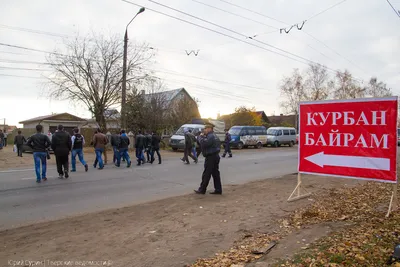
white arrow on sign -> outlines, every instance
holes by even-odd
[[[368,169],[381,170],[390,171],[390,159],[386,158],[363,157],[355,156],[332,155],[324,154],[324,152],[322,152],[306,157],[305,159],[321,167],[328,166],[343,167]]]

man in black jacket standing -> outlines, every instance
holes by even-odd
[[[211,194],[222,194],[222,188],[220,175],[219,168],[220,158],[219,154],[220,150],[220,140],[213,131],[213,124],[205,124],[205,134],[202,133],[199,138],[199,141],[202,149],[202,153],[205,158],[204,169],[202,177],[202,181],[198,190],[193,190],[198,194],[205,194],[211,177],[212,175],[215,189]]]
[[[161,160],[160,149],[160,144],[161,140],[160,136],[154,132],[152,133],[151,144],[151,164],[153,163],[155,159],[154,154],[156,151],[158,158],[159,164],[161,164]]]
[[[40,184],[41,180],[46,181],[47,179],[46,175],[47,167],[47,149],[50,147],[51,143],[48,137],[42,133],[43,131],[43,126],[41,125],[37,125],[36,128],[37,133],[28,138],[27,143],[27,145],[33,149],[33,154],[35,166],[35,170],[37,178],[36,182]],[[40,162],[42,165],[42,171],[40,174]]]
[[[59,178],[61,179],[65,177],[65,178],[69,178],[69,160],[68,162],[69,154],[70,150],[71,152],[72,144],[71,137],[68,133],[64,131],[64,127],[60,124],[57,129],[59,130],[55,132],[52,137],[52,142],[51,146],[54,152],[56,159],[57,170],[59,174]]]
[[[23,145],[26,141],[25,137],[22,134],[21,130],[18,130],[18,136],[17,134],[14,138],[14,145],[15,145],[17,149],[17,153],[18,157],[22,157],[22,147]]]

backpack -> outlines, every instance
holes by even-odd
[[[81,145],[83,142],[83,136],[79,134],[77,134],[76,136],[75,134],[74,146],[75,144],[77,145]]]

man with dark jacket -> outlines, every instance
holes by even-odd
[[[147,162],[150,162],[151,160],[151,148],[152,136],[150,132],[148,132],[145,136],[145,149],[147,157]]]
[[[189,156],[193,159],[196,164],[197,164],[198,160],[197,159],[192,153],[193,144],[194,140],[194,136],[190,133],[188,129],[185,128],[184,130],[185,142],[184,152],[184,156],[181,160],[186,164],[190,164],[189,160]]]
[[[72,146],[72,142],[70,134],[64,131],[64,127],[62,125],[58,125],[57,130],[53,135],[52,138],[52,142],[51,146],[54,152],[56,159],[57,170],[59,174],[59,178],[61,179],[65,177],[65,178],[69,178],[69,153],[71,150]]]
[[[136,134],[136,138],[135,146],[136,150],[136,155],[138,163],[137,165],[139,166],[142,164],[140,163],[145,163],[144,152],[143,152],[145,148],[145,137],[139,129],[137,136]]]
[[[32,148],[35,166],[36,178],[37,176],[36,183],[40,183],[42,179],[43,181],[47,181],[46,173],[47,169],[47,149],[50,147],[51,143],[48,137],[42,133],[43,131],[43,126],[41,125],[37,125],[36,128],[37,133],[28,138],[27,143],[28,146]],[[42,164],[42,171],[40,174],[40,164]]]
[[[22,157],[22,148],[24,143],[26,143],[26,139],[25,138],[22,134],[21,130],[18,130],[18,136],[17,134],[14,138],[14,145],[15,145],[17,149],[17,153],[18,157]]]
[[[96,158],[94,165],[95,169],[97,165],[98,162],[99,164],[99,168],[101,171],[104,167],[104,163],[102,159],[102,154],[105,153],[106,145],[108,144],[108,140],[106,136],[98,129],[97,129],[93,138],[92,142],[95,149],[96,157]]]
[[[219,167],[220,158],[219,154],[220,150],[220,140],[213,131],[214,126],[210,124],[206,124],[205,129],[205,134],[202,133],[200,137],[200,142],[203,156],[205,157],[204,170],[202,177],[202,181],[198,190],[193,190],[198,194],[205,194],[211,177],[212,175],[215,189],[211,194],[222,194],[222,188]]]
[[[161,140],[160,136],[154,132],[152,133],[151,144],[151,164],[153,163],[155,159],[154,154],[156,151],[158,158],[159,164],[161,164],[161,160],[160,149],[160,144]]]
[[[232,158],[232,154],[230,145],[231,137],[231,136],[228,129],[225,129],[225,138],[224,147],[225,149],[223,154],[222,157],[225,158],[226,154],[229,154],[229,158]]]
[[[125,131],[126,130],[121,130],[121,135],[120,137],[118,151],[119,149],[119,154],[117,154],[117,161],[116,166],[119,167],[120,167],[121,157],[122,157],[126,160],[128,169],[131,165],[131,162],[128,151],[129,151],[130,140]]]
[[[0,149],[4,148],[3,147],[4,139],[4,134],[2,130],[0,130]]]
[[[113,159],[113,163],[116,164],[117,164],[117,160],[119,153],[120,138],[120,134],[113,134],[110,141],[111,145],[113,148],[113,154],[114,152]]]
[[[79,160],[85,168],[86,173],[88,170],[88,166],[85,160],[84,161],[83,148],[84,144],[85,146],[85,141],[84,136],[79,133],[79,129],[75,128],[77,129],[74,129],[74,134],[71,138],[72,143],[71,164],[72,167],[71,172],[75,172],[76,170],[76,156],[78,155]]]

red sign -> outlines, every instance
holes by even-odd
[[[328,175],[351,178],[374,180],[395,183],[397,179],[397,126],[398,102],[397,97],[343,100],[306,102],[300,103],[299,108],[300,123],[299,128],[299,159],[298,172],[320,175]]]

